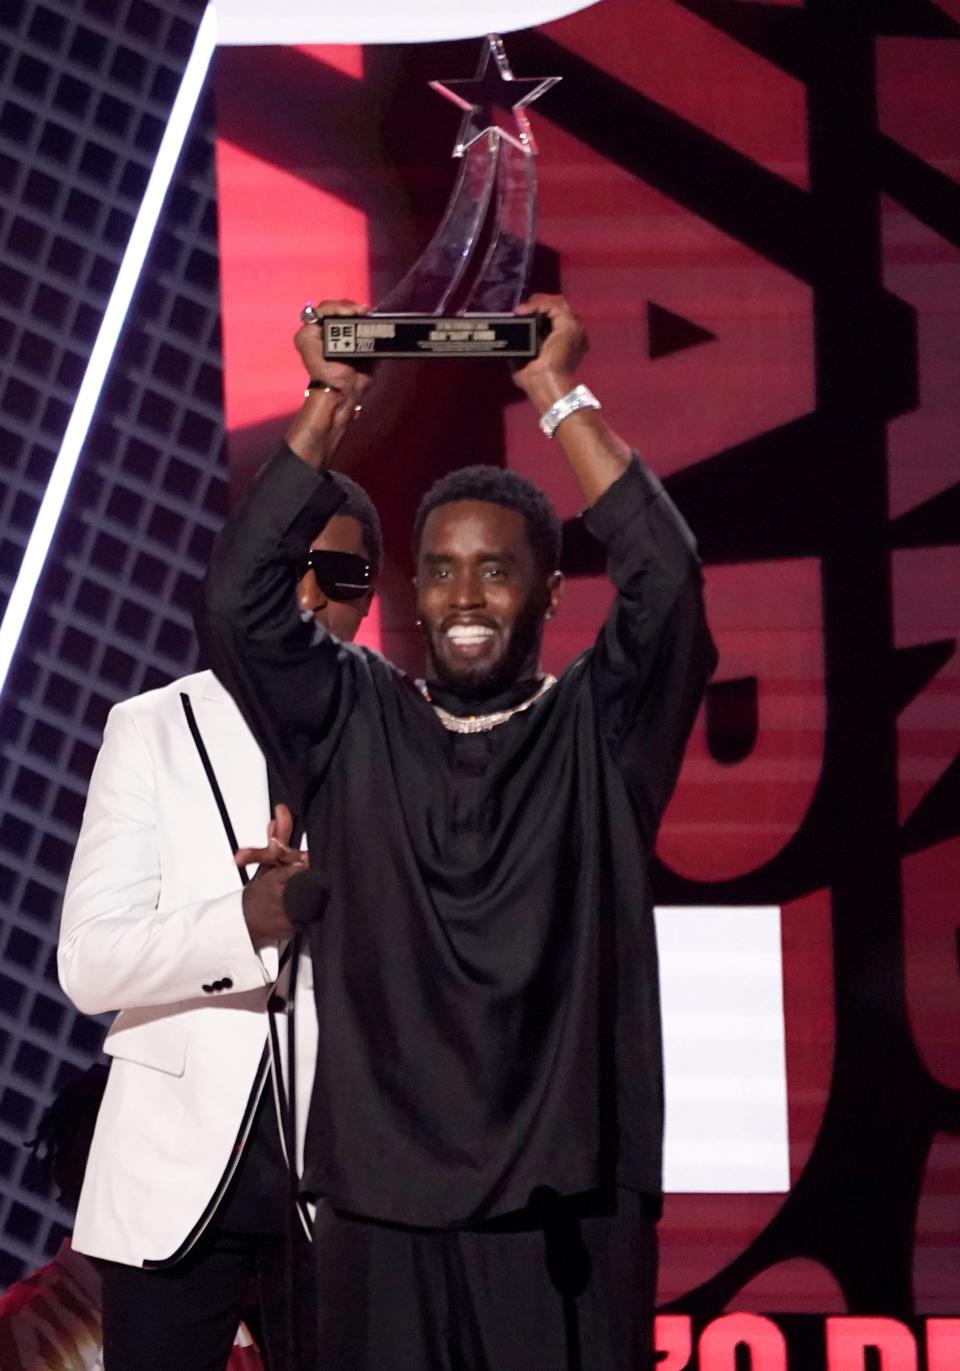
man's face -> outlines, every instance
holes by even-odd
[[[309,569],[298,583],[297,596],[301,612],[311,614],[314,620],[341,640],[352,641],[369,609],[373,592],[367,592],[360,600],[342,601],[328,597],[321,588],[313,571]],[[354,553],[366,558],[362,527],[357,519],[349,515],[334,515],[310,545],[312,550]]]
[[[487,501],[464,500],[441,505],[428,514],[418,552],[417,607],[427,645],[429,675],[467,698],[493,695],[537,674],[543,621],[556,609],[562,585],[559,573],[545,574],[535,561],[522,514]]]

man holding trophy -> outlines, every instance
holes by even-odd
[[[441,224],[415,264],[372,315],[347,300],[306,306],[295,341],[307,375],[303,403],[282,443],[223,529],[210,567],[200,625],[212,666],[245,715],[323,867],[290,880],[288,910],[309,939],[317,1014],[316,1071],[306,1133],[302,1191],[313,1199],[322,1371],[641,1371],[651,1368],[663,1111],[657,960],[647,863],[715,653],[705,622],[695,542],[657,479],[608,425],[596,397],[574,376],[588,346],[582,323],[559,295],[523,300],[535,236],[535,148],[524,109],[557,78],[514,79],[499,39],[488,35],[474,79],[431,83],[464,111],[455,149],[461,167]],[[369,359],[454,355],[512,359],[514,380],[567,460],[586,504],[585,525],[604,546],[616,598],[594,644],[555,679],[540,669],[541,631],[561,603],[560,522],[544,494],[512,471],[483,465],[452,471],[425,493],[415,523],[416,596],[427,666],[419,682],[298,610],[293,585],[309,536],[337,513],[342,497],[329,471],[340,440],[368,400]],[[274,937],[293,932],[279,912]]]
[[[452,472],[426,493],[416,524],[417,606],[425,642],[425,680],[414,682],[375,653],[348,645],[298,613],[290,576],[307,530],[335,514],[341,498],[328,472],[339,441],[365,400],[370,376],[325,354],[319,319],[363,316],[349,301],[322,303],[295,337],[308,376],[304,402],[281,445],[224,528],[209,571],[202,628],[213,666],[258,735],[325,863],[307,921],[318,1018],[317,1069],[307,1130],[304,1190],[315,1198],[321,1358],[325,1371],[628,1371],[650,1366],[656,1268],[655,1223],[661,1186],[662,1078],[656,953],[647,863],[713,659],[692,537],[660,484],[608,425],[596,399],[574,376],[587,347],[583,327],[562,297],[534,296],[516,312],[544,315],[550,327],[539,353],[513,373],[547,436],[561,447],[583,494],[588,530],[605,545],[616,598],[595,643],[555,680],[540,671],[541,626],[560,606],[559,523],[544,495],[512,472],[482,466]]]

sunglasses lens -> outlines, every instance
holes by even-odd
[[[299,580],[309,570],[313,570],[319,586],[325,595],[332,599],[347,601],[361,598],[370,590],[372,579],[372,567],[366,559],[356,554],[321,550],[312,550],[297,564],[296,571]]]

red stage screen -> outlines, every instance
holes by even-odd
[[[703,0],[603,0],[566,18],[504,37],[515,74],[563,77],[529,112],[539,146],[539,228],[533,285],[565,292],[588,323],[593,348],[583,371],[614,423],[662,476],[698,537],[720,658],[659,843],[655,888],[661,906],[780,908],[791,1187],[780,1193],[670,1193],[661,1230],[662,1369],[960,1368],[960,926],[960,792],[957,629],[960,414],[960,6],[953,4],[756,4]],[[374,303],[403,275],[435,228],[454,180],[457,115],[426,83],[473,73],[479,39],[391,46],[222,47],[217,56],[218,162],[227,410],[233,480],[242,486],[297,408],[302,380],[291,340],[304,299],[347,296]],[[511,466],[545,487],[568,522],[569,597],[550,631],[546,665],[555,669],[590,642],[610,592],[576,535],[576,489],[498,364],[394,362],[380,369],[377,402],[351,432],[349,454],[384,516],[389,564],[368,641],[416,672],[408,539],[418,495],[438,473],[480,459]]]

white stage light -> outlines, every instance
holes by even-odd
[[[79,391],[0,627],[0,688],[2,692],[94,413],[155,230],[156,224],[202,89],[216,41],[215,14],[212,2],[205,10],[157,155]]]
[[[599,0],[489,0],[481,7],[473,0],[408,0],[401,6],[394,0],[353,0],[346,5],[308,3],[304,0],[273,0],[267,5],[261,0],[217,0],[221,44],[230,45],[370,44],[375,43],[405,44],[483,36],[486,32],[507,33],[543,24],[590,7]]]

